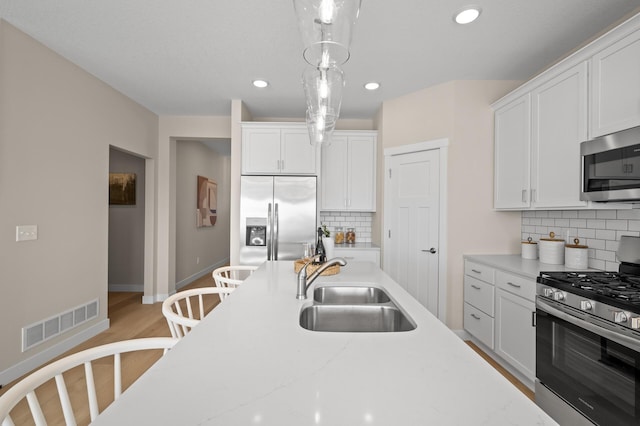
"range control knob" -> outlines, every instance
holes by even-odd
[[[627,314],[624,312],[620,311],[616,311],[615,313],[614,311],[614,322],[619,323],[623,323],[627,322],[628,318]]]
[[[559,291],[555,291],[553,294],[553,299],[556,301],[561,301],[565,300],[565,296],[563,292]]]
[[[631,328],[636,329],[640,329],[640,317],[632,317],[631,320]]]
[[[585,311],[589,311],[593,309],[593,306],[591,301],[583,300],[584,301],[580,301],[580,309]]]
[[[551,298],[553,296],[554,290],[550,288],[544,288],[543,292],[545,297],[547,297]]]

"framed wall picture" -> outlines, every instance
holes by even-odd
[[[217,183],[207,177],[197,176],[197,216],[196,227],[210,227],[215,225],[217,217]]]
[[[136,173],[109,173],[109,205],[136,205]]]

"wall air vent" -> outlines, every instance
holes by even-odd
[[[98,317],[99,305],[99,300],[96,299],[88,303],[71,309],[60,314],[43,320],[22,328],[22,350],[23,352],[37,345],[74,328],[86,322]]]

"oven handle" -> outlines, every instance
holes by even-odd
[[[558,318],[608,339],[635,351],[640,351],[640,341],[631,337],[614,332],[581,319],[561,311],[538,298],[536,304],[538,308]]]

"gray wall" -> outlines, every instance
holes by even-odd
[[[107,327],[108,225],[107,183],[109,167],[109,146],[115,146],[151,159],[157,157],[158,125],[157,116],[0,19],[0,207],[0,268],[2,275],[0,282],[0,385],[6,379],[25,372],[70,346],[78,343]],[[98,299],[99,312],[96,318],[57,336],[25,352],[21,352],[22,328]],[[38,225],[38,240],[18,243],[14,240],[16,225]]]
[[[176,158],[176,288],[179,288],[223,265],[229,261],[230,228],[230,154],[221,154],[198,141],[190,140],[178,140]],[[197,182],[198,175],[207,177],[217,183],[217,207],[218,215],[216,223],[213,227],[196,228]],[[226,144],[229,151],[230,140],[209,142],[215,144]]]
[[[145,160],[141,158],[116,149],[111,148],[109,159],[109,173],[136,173],[136,204],[132,206],[109,205],[109,254],[108,277],[109,291],[133,291],[142,292],[144,288],[144,246],[145,214]]]

